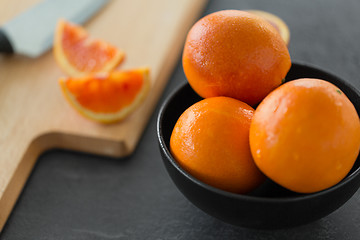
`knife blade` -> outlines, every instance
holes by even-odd
[[[23,13],[12,19],[0,27],[0,52],[7,53],[15,53],[35,58],[51,48],[53,41],[53,36],[58,19],[62,18],[77,24],[82,24],[92,16],[108,2],[108,0],[44,0]]]

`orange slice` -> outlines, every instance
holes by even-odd
[[[55,34],[54,43],[54,47],[53,49],[55,58],[60,67],[70,76],[76,77],[85,75],[90,73],[103,72],[107,72],[112,70],[120,64],[123,60],[125,55],[123,51],[118,49],[114,46],[101,40],[91,38],[83,27],[70,23],[64,20],[59,20]]]
[[[76,78],[61,78],[59,82],[63,93],[68,101],[79,113],[88,118],[95,121],[105,123],[111,123],[119,121],[123,119],[131,113],[144,99],[148,92],[150,84],[149,77],[149,68],[138,68],[138,69],[123,71],[116,71],[92,75]]]
[[[288,27],[286,23],[279,17],[271,13],[259,10],[248,10],[246,11],[256,15],[257,15],[263,18],[268,21],[271,25],[273,25],[280,34],[282,38],[285,42],[288,46],[289,45],[290,39],[290,32]]]

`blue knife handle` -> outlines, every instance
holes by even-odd
[[[14,50],[8,38],[5,33],[1,28],[0,30],[0,53],[13,53],[14,51]]]

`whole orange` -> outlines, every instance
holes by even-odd
[[[326,81],[317,79],[298,79],[284,84],[269,94],[256,109],[250,128],[250,148],[256,164],[263,173],[271,179],[284,187],[296,192],[309,193],[320,191],[335,185],[345,177],[352,167],[359,153],[360,143],[360,122],[359,117],[353,105],[343,92],[334,85]]]
[[[238,193],[246,193],[257,187],[263,181],[264,177],[262,173],[258,170],[252,158],[249,145],[249,130],[251,119],[253,115],[253,108],[246,104],[233,98],[225,97],[215,97],[213,98],[208,98],[196,103],[187,109],[179,118],[173,130],[170,141],[170,149],[173,156],[185,170],[198,179],[212,186],[226,191]]]
[[[286,44],[276,29],[268,22],[262,18],[254,14],[243,11],[235,10],[224,10],[207,15],[194,24],[187,36],[184,48],[182,61],[185,74],[189,83],[196,92],[201,96],[205,98],[217,96],[225,96],[232,97],[245,102],[250,105],[254,105],[258,103],[271,91],[281,84],[291,65],[291,59]]]

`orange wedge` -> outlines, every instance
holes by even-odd
[[[273,25],[280,34],[282,38],[285,42],[288,46],[289,45],[290,39],[290,32],[288,27],[286,23],[279,17],[271,13],[259,10],[248,10],[246,11],[256,15],[257,15],[263,18],[268,21],[271,25]]]
[[[123,119],[136,109],[144,99],[148,92],[150,84],[149,75],[149,68],[140,68],[136,69],[123,71],[116,71],[75,78],[61,78],[59,82],[63,93],[70,104],[82,115],[94,121],[105,123],[111,123],[119,121]]]
[[[111,71],[123,61],[125,55],[123,51],[102,40],[94,39],[91,38],[84,28],[78,25],[73,24],[63,20],[59,20],[55,34],[53,52],[54,50],[54,55],[57,62],[64,72],[70,76],[75,77],[84,76],[90,73],[105,72]]]

